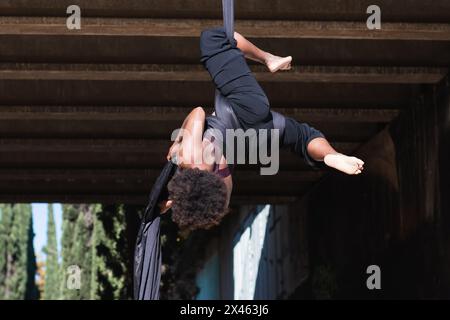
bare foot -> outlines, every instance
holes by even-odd
[[[334,168],[340,171],[350,175],[357,175],[361,173],[363,169],[364,162],[358,158],[354,157],[347,156],[343,154],[328,154],[324,160],[327,166]]]
[[[281,57],[270,54],[269,54],[265,64],[270,71],[270,72],[274,73],[278,71],[279,70],[290,70],[291,68],[292,58],[291,56],[285,57]]]

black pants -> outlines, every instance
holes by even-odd
[[[227,37],[223,27],[216,27],[202,32],[200,39],[201,61],[210,74],[215,85],[222,95],[228,99],[243,129],[273,129],[273,120],[270,111],[270,106],[268,98],[249,69],[243,53],[237,46],[236,40],[230,42]],[[307,146],[311,140],[320,137],[325,137],[322,133],[305,123],[300,123],[294,119],[285,116],[285,128],[283,136],[281,138],[281,146],[290,147],[292,151],[303,157],[307,163],[313,166],[317,164],[307,153]]]

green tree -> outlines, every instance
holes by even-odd
[[[82,204],[78,205],[64,205],[63,239],[62,243],[63,247],[62,251],[63,255],[63,267],[62,274],[63,276],[62,299],[75,299],[77,300],[94,299],[93,292],[91,288],[91,279],[93,267],[93,239],[94,219],[95,213],[99,207],[98,205],[91,205]],[[67,268],[73,265],[81,269],[81,285],[80,290],[68,289],[66,285],[67,279]]]
[[[9,294],[9,289],[7,286],[7,279],[8,273],[10,269],[8,263],[9,254],[8,250],[10,237],[9,237],[12,224],[12,214],[11,207],[7,205],[0,205],[0,299],[6,299]]]
[[[44,251],[46,255],[46,267],[44,289],[43,298],[46,300],[57,300],[60,296],[60,282],[59,261],[57,243],[56,229],[52,204],[48,204],[48,212],[47,235],[47,243]]]
[[[31,205],[23,204],[18,204],[14,205],[3,205],[2,208],[0,235],[0,266],[2,275],[0,278],[0,299],[13,299],[17,300],[38,298],[38,290],[35,282],[36,268],[36,260],[34,252],[33,241],[34,234],[32,227],[32,218]]]
[[[77,219],[79,214],[78,210],[75,206],[71,205],[62,205],[62,212],[63,215],[62,220],[62,228],[61,249],[61,253],[62,263],[60,271],[60,277],[62,281],[60,283],[60,299],[70,299],[70,293],[67,289],[66,282],[67,284],[67,275],[66,273],[68,268],[72,263],[73,259],[72,254],[72,247],[74,239],[74,232]]]
[[[25,299],[28,300],[38,300],[40,295],[38,286],[36,282],[37,268],[37,263],[33,241],[35,236],[33,228],[33,219],[31,206],[29,206],[28,232],[28,236],[27,238],[28,242],[27,247],[27,281]]]
[[[61,289],[63,299],[128,299],[132,297],[132,260],[135,237],[134,225],[139,220],[136,215],[136,211],[128,210],[123,205],[111,205],[107,206],[93,205],[63,205],[62,265],[62,275],[65,277],[63,283],[68,279],[64,273],[70,265],[77,265],[82,271],[80,290],[69,290],[64,285]],[[130,220],[132,226],[133,230],[130,230]]]
[[[92,288],[93,292],[92,296],[101,299],[124,299],[128,298],[127,291],[128,270],[127,257],[126,257],[128,250],[127,245],[125,212],[123,206],[117,205],[102,206],[102,211],[97,212],[95,216],[94,227],[94,238],[93,255],[94,259],[92,279]]]

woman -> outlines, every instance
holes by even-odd
[[[162,213],[172,208],[172,219],[184,229],[208,228],[218,224],[227,211],[233,185],[231,172],[221,146],[214,135],[206,134],[207,129],[216,129],[222,132],[226,129],[220,119],[213,115],[207,117],[203,109],[199,107],[193,110],[184,121],[181,129],[167,155],[167,159],[177,163],[180,169],[168,184],[169,199],[160,204]],[[242,129],[274,129],[274,118],[267,97],[248,67],[245,58],[259,62],[267,66],[270,72],[290,69],[292,58],[275,56],[258,48],[238,33],[234,33],[234,41],[228,40],[223,26],[202,31],[200,42],[202,56],[201,61],[210,74],[216,87],[229,103]],[[356,175],[362,173],[364,161],[338,153],[329,143],[321,132],[304,123],[300,123],[291,118],[284,117],[284,129],[280,141],[281,146],[290,147],[292,151],[304,158],[306,162],[312,166],[322,163],[350,175]]]

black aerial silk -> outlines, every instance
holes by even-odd
[[[139,229],[135,247],[134,264],[134,300],[158,300],[161,275],[161,266],[162,262],[161,255],[160,230],[160,209],[157,203],[168,198],[167,184],[170,180],[177,169],[176,165],[169,161],[167,162],[152,189],[149,197],[149,201],[147,206]],[[230,122],[230,127],[237,127],[237,121],[225,97],[223,97],[217,89],[216,96],[215,106],[217,117],[223,117],[224,121]],[[234,0],[222,0],[224,25],[227,35],[230,40],[234,38]]]
[[[160,209],[158,205],[159,202],[168,198],[167,184],[177,169],[176,165],[169,160],[164,167],[160,175],[153,186],[152,190],[149,197],[149,201],[144,213],[140,226],[136,242],[134,260],[134,299],[139,300],[155,300],[159,299],[159,292],[161,272],[161,263],[160,222]]]

